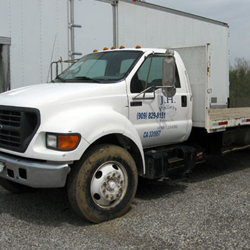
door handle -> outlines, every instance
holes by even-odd
[[[138,101],[140,102],[130,102],[130,105],[131,107],[142,106],[142,102]]]
[[[181,106],[183,107],[187,107],[187,96],[181,96]]]

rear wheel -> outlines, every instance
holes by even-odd
[[[134,197],[136,192],[138,179],[136,165],[131,155],[123,148],[113,145],[100,145],[91,149],[85,158],[84,158],[72,167],[72,171],[69,177],[68,184],[68,197],[74,211],[86,219],[96,223],[108,220],[121,216],[127,212]]]
[[[3,178],[0,178],[0,185],[5,189],[13,193],[19,194],[29,192],[33,190],[31,187],[25,186],[14,182]]]

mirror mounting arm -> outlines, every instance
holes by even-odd
[[[143,99],[155,99],[155,91],[160,88],[163,88],[163,86],[151,86],[147,88],[132,98],[133,100],[138,99],[136,100]],[[147,91],[151,90],[152,88],[153,90],[153,96],[151,97],[146,97],[145,95]],[[143,97],[138,97],[142,95],[143,95]]]
[[[174,88],[174,86],[153,86],[149,87],[138,94],[132,98],[133,100],[137,99],[138,100],[146,99],[150,100],[151,99],[155,99],[155,91],[158,89],[162,89],[163,93],[165,91],[163,90],[168,90],[168,89],[170,90]],[[146,97],[145,95],[147,91],[151,90],[152,88],[153,90],[153,97]],[[142,95],[143,95],[143,97],[138,97]],[[170,97],[169,95],[168,97]]]

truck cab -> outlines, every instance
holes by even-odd
[[[0,183],[7,189],[13,192],[20,192],[29,188],[47,188],[67,186],[69,200],[75,212],[81,216],[93,222],[99,222],[120,216],[127,211],[136,191],[138,175],[150,179],[160,179],[167,178],[170,173],[179,169],[183,172],[189,171],[193,166],[196,152],[187,146],[175,146],[187,140],[190,134],[192,126],[192,95],[185,67],[178,53],[164,49],[143,49],[138,47],[134,49],[115,49],[107,51],[95,52],[85,56],[56,77],[51,83],[30,86],[6,92],[1,94],[0,113]]]

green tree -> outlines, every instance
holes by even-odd
[[[230,66],[229,79],[230,77],[230,107],[250,107],[250,61],[248,61],[244,58],[236,58],[234,67]]]

